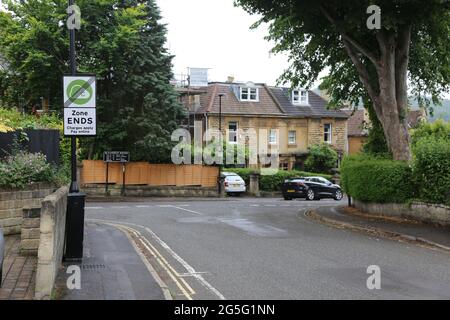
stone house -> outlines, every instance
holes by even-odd
[[[225,82],[213,82],[202,88],[179,88],[183,105],[189,110],[188,124],[191,129],[195,120],[202,122],[202,129],[219,129],[219,102],[221,98],[221,119],[222,133],[228,143],[242,143],[247,139],[246,132],[253,129],[259,132],[267,132],[267,148],[276,147],[279,155],[279,165],[281,169],[286,169],[302,168],[310,146],[315,144],[328,143],[341,155],[348,153],[347,128],[347,113],[337,110],[327,110],[327,101],[312,91],[303,89],[291,90],[287,88],[267,86],[263,83],[240,83],[232,81]],[[258,134],[258,145],[262,137]]]

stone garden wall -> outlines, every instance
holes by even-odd
[[[0,189],[0,226],[3,230],[5,235],[16,234],[21,234],[23,218],[23,209],[34,208],[41,208],[41,201],[48,195],[52,193],[55,189],[53,185],[46,183],[36,183],[29,186],[26,190]]]
[[[427,223],[435,224],[443,226],[450,227],[450,207],[440,204],[433,204],[415,201],[409,204],[381,203],[365,203],[354,199],[354,206],[358,209],[364,212],[376,215],[385,216],[390,216],[407,218]]]

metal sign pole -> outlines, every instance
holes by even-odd
[[[77,180],[76,138],[73,134],[71,138],[71,180],[70,189],[67,201],[66,231],[65,238],[65,245],[64,260],[78,262],[82,261],[83,253],[84,223],[85,194],[79,192],[79,186]],[[75,40],[75,28],[73,27],[69,29],[70,45],[70,68],[72,77],[76,75],[76,63]],[[73,9],[74,0],[69,0],[69,7]],[[71,14],[75,14],[74,10]]]
[[[123,177],[122,192],[122,196],[126,195],[125,194],[125,167],[126,163],[123,162],[122,165]]]
[[[107,197],[108,195],[108,191],[109,175],[109,162],[106,162],[106,178],[105,193]]]
[[[72,136],[71,139],[71,178],[70,193],[77,193],[79,190],[77,179],[77,170],[76,165],[77,161],[76,156],[76,136]],[[76,66],[75,31],[75,27],[69,30],[70,50],[69,54],[71,75],[74,76],[76,75]],[[74,0],[69,0],[69,6],[74,5]]]

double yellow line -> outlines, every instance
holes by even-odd
[[[120,230],[126,234],[135,244],[139,243],[143,246],[141,247],[137,245],[135,247],[140,250],[144,257],[151,266],[151,264],[147,257],[146,253],[148,253],[155,258],[155,259],[161,267],[167,274],[172,280],[179,289],[184,296],[189,300],[193,300],[192,296],[196,293],[193,289],[182,277],[170,264],[154,246],[137,230],[130,227],[118,224],[107,222],[101,222],[110,225]],[[163,284],[167,289],[168,289],[167,285]],[[142,250],[142,247],[145,248],[145,251]],[[163,281],[160,279],[161,283]]]

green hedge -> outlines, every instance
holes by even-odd
[[[418,193],[417,197],[421,200],[434,203],[443,203],[450,204],[450,139],[445,138],[425,137],[417,141],[413,147],[414,161],[413,171],[418,183]]]
[[[259,186],[260,190],[265,191],[280,191],[281,184],[287,179],[295,177],[318,176],[323,177],[330,180],[332,177],[332,175],[326,174],[321,174],[301,171],[293,170],[285,171],[287,170],[278,170],[275,174],[271,175],[267,175],[261,174],[259,181]],[[242,168],[224,168],[223,171],[234,172],[241,176],[248,185],[249,179],[250,174],[259,171],[256,169]]]
[[[404,203],[413,197],[414,186],[412,168],[405,162],[379,158],[371,158],[367,156],[353,156],[344,158],[341,167],[341,181],[345,192],[354,198],[365,202],[388,203]]]

